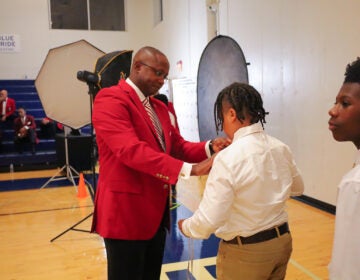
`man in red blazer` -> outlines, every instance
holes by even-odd
[[[0,91],[0,109],[1,121],[4,122],[8,120],[12,121],[11,122],[15,119],[16,115],[16,103],[14,99],[8,97],[8,93],[7,90],[4,89]]]
[[[18,116],[14,121],[15,139],[14,143],[15,141],[16,148],[19,153],[22,153],[24,148],[24,144],[30,142],[32,149],[32,153],[35,154],[35,146],[37,142],[36,131],[36,123],[34,117],[26,114],[26,110],[22,107],[19,107],[18,112]]]
[[[108,264],[108,279],[151,280],[159,280],[166,237],[166,228],[169,228],[169,192],[171,184],[175,184],[179,177],[187,178],[191,175],[207,175],[212,165],[209,148],[215,153],[229,144],[229,139],[217,138],[209,142],[192,143],[184,140],[171,124],[167,107],[160,101],[152,97],[162,86],[169,72],[169,62],[164,54],[152,47],[143,47],[134,56],[129,78],[120,81],[118,85],[100,90],[95,99],[92,118],[99,152],[99,179],[96,192],[92,231],[100,234],[104,239]],[[152,119],[157,118],[161,125],[159,134],[143,104],[144,99],[148,99],[154,112]]]
[[[8,97],[8,91],[4,89],[0,91],[0,152],[2,152],[2,136],[3,130],[12,126],[14,120],[16,116],[15,111],[16,113],[16,104],[14,99]]]

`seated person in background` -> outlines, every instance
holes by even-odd
[[[32,149],[32,153],[35,154],[35,146],[37,142],[36,131],[36,125],[34,117],[26,114],[26,110],[24,108],[20,107],[18,110],[18,116],[14,121],[15,136],[15,140],[14,140],[16,148],[19,153],[23,153],[24,144],[30,142],[31,144]]]
[[[8,91],[4,89],[0,91],[0,152],[2,152],[2,136],[3,132],[2,132],[6,127],[6,123],[10,124],[8,126],[10,127],[12,124],[16,116],[16,104],[14,99],[8,97]]]
[[[16,117],[16,103],[14,99],[8,97],[8,93],[7,90],[4,89],[0,91],[0,108],[1,122],[5,122],[8,121],[13,122],[13,121]]]
[[[56,133],[64,132],[63,131],[63,125],[47,117],[44,117],[41,121],[40,125],[41,137],[42,138],[48,139],[50,138],[54,138]]]

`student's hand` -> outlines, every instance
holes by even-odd
[[[231,144],[231,140],[229,138],[219,137],[212,140],[211,140],[210,144],[212,148],[212,150],[216,153],[220,151],[226,147]]]
[[[178,227],[180,231],[184,236],[189,237],[185,235],[182,229],[182,225],[185,219],[180,219],[178,222]]]

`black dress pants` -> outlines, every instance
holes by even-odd
[[[165,244],[166,238],[166,229],[163,222],[154,237],[149,240],[121,240],[104,238],[105,245],[107,256],[108,276],[108,280],[159,280],[160,276]]]
[[[35,132],[31,127],[28,131],[28,134],[24,137],[20,137],[17,135],[15,136],[15,140],[14,140],[16,148],[19,153],[22,153],[24,149],[24,145],[27,143],[30,143],[32,148],[32,152],[35,153],[36,137]]]

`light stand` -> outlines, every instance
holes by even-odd
[[[39,188],[41,189],[45,188],[48,184],[54,181],[57,181],[67,179],[76,187],[76,184],[74,180],[74,177],[79,177],[79,172],[75,170],[76,169],[69,164],[68,146],[67,127],[64,127],[64,134],[65,154],[65,165],[60,169],[59,169],[57,173],[53,176],[43,185]],[[56,178],[65,170],[66,170],[66,176],[63,176],[59,178]],[[73,175],[75,174],[76,176]]]
[[[87,186],[93,202],[94,202],[94,195],[96,188],[96,183],[95,162],[95,147],[94,140],[95,142],[94,134],[93,130],[94,132],[92,121],[90,125],[91,127],[91,163],[92,175],[93,187],[91,187],[91,184],[87,183]],[[75,227],[85,221],[93,215],[93,212],[92,212],[84,218],[67,229],[49,241],[52,242],[54,241],[66,233],[71,230],[85,232],[90,233],[90,231],[88,230],[78,229]],[[94,96],[98,91],[97,87],[92,83],[88,82],[89,89],[90,103],[90,115],[92,120],[92,106],[94,98]],[[71,173],[71,169],[72,170],[76,172],[71,166],[69,168]],[[67,144],[66,139],[67,141],[66,136],[65,141]],[[68,157],[67,159],[66,163],[67,161],[68,163]]]

